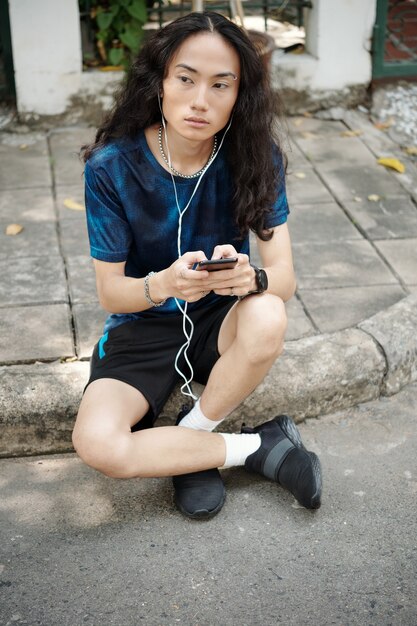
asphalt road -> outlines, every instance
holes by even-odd
[[[173,507],[170,479],[117,481],[105,478],[82,464],[73,454],[0,461],[0,626],[20,624],[50,626],[164,626],[182,624],[187,626],[342,625],[415,626],[417,622],[417,454],[417,383],[394,396],[300,425],[304,441],[321,456],[324,474],[324,492],[322,508],[314,514],[298,507],[291,496],[274,484],[238,469],[224,472],[228,495],[224,510],[210,522],[195,522],[183,518]]]

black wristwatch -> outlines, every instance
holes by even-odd
[[[258,294],[262,293],[267,290],[268,286],[268,278],[266,273],[264,269],[256,267],[255,265],[251,264],[251,266],[255,272],[255,278],[257,287],[258,288],[247,293],[249,294]]]

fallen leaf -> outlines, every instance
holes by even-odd
[[[363,131],[359,130],[345,130],[347,131],[343,131],[341,134],[342,137],[355,137],[359,136],[363,134]]]
[[[354,199],[356,202],[362,202],[362,198],[358,196],[355,196]]]
[[[302,179],[306,178],[306,174],[303,172],[295,172],[294,175],[296,178]]]
[[[376,194],[372,194],[368,195],[368,200],[371,201],[376,202],[380,200],[380,196]]]
[[[308,111],[304,111],[303,114],[304,117],[310,118],[312,117],[312,113]]]
[[[27,144],[21,144],[19,147],[20,150],[26,150],[28,148]]]
[[[374,125],[377,129],[381,130],[385,130],[391,127],[394,123],[394,119],[392,118],[390,118],[390,119],[384,122],[375,122]]]
[[[382,157],[377,160],[378,164],[380,164],[386,167],[393,169],[398,172],[400,173],[404,173],[405,171],[405,167],[403,163],[398,159],[396,158],[386,157]]]
[[[77,211],[84,211],[85,207],[81,204],[70,198],[66,198],[63,203],[66,208]]]
[[[6,228],[5,233],[6,235],[13,236],[17,235],[23,231],[23,227],[22,225],[13,223],[14,224],[9,224]]]
[[[301,136],[306,139],[314,139],[318,137],[318,135],[312,132],[308,131],[303,131],[302,133],[301,131]]]
[[[298,118],[293,121],[294,126],[298,127],[302,125],[304,121],[304,119],[302,118]]]
[[[105,66],[102,66],[98,69],[103,72],[114,71],[120,71],[124,69],[123,66],[119,65],[109,65]]]
[[[69,363],[74,362],[78,360],[76,356],[71,356],[73,357],[64,357],[60,359],[61,363]]]
[[[417,146],[411,146],[403,148],[403,149],[405,153],[411,156],[417,156]]]

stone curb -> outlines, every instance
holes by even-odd
[[[250,425],[284,412],[291,414],[297,421],[348,408],[354,405],[398,392],[404,385],[417,379],[417,294],[414,294],[363,322],[356,328],[306,338],[286,343],[284,352],[263,382],[227,420],[226,430],[238,430],[243,420]],[[89,362],[76,362],[7,366],[0,367],[0,401],[2,409],[0,424],[2,434],[0,457],[50,453],[71,450],[71,431],[89,368]],[[166,405],[159,424],[170,424],[184,400],[177,388]]]
[[[417,380],[417,294],[413,294],[385,310],[378,313],[358,325],[360,329],[366,332],[376,340],[383,351],[387,364],[387,372],[382,382],[381,393],[388,396],[397,393],[402,387],[411,382]]]

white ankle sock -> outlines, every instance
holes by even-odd
[[[239,434],[219,433],[224,438],[226,445],[226,457],[225,462],[221,469],[225,469],[231,467],[244,465],[247,457],[258,449],[261,444],[261,439],[259,433],[247,433]]]
[[[209,419],[205,416],[201,410],[200,405],[200,400],[198,400],[193,408],[181,421],[179,425],[188,428],[197,430],[210,431],[214,430],[223,420],[216,421]]]

